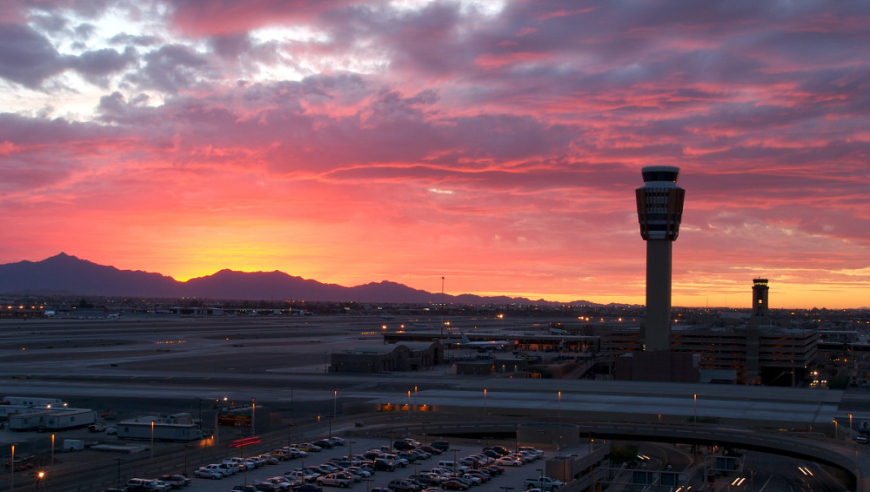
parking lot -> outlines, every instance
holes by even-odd
[[[297,468],[329,462],[330,459],[348,455],[352,449],[352,454],[360,454],[372,448],[377,449],[386,444],[383,439],[354,438],[353,440],[347,439],[346,445],[309,453],[307,457],[284,461],[245,472],[240,472],[220,480],[192,478],[192,484],[184,489],[187,492],[200,492],[231,491],[234,485],[258,483],[270,477],[282,475],[286,472]],[[405,478],[436,466],[439,461],[456,459],[458,461],[470,454],[481,452],[482,445],[459,445],[455,448],[451,443],[451,448],[441,455],[434,455],[427,459],[418,461],[394,472],[384,471],[377,471],[367,480],[355,483],[350,488],[357,491],[370,490],[380,486],[386,488],[390,481]],[[524,489],[523,481],[527,478],[539,477],[544,464],[542,460],[517,467],[506,466],[503,474],[494,476],[490,481],[473,487],[474,492],[509,492],[513,490],[519,491]],[[192,470],[209,463],[192,463]],[[339,487],[324,487],[325,492]],[[233,455],[228,451],[227,458],[240,455]]]

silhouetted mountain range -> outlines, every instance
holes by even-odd
[[[0,265],[0,294],[35,294],[117,296],[150,298],[187,296],[215,300],[303,300],[307,301],[405,303],[421,304],[441,301],[441,293],[430,293],[393,282],[385,281],[352,287],[346,287],[293,276],[278,271],[245,273],[229,270],[222,270],[212,275],[181,282],[164,275],[140,271],[120,270],[114,267],[100,265],[63,253],[38,262],[25,261]],[[558,305],[562,303],[506,297],[485,297],[466,294],[457,296],[444,296],[451,302],[465,304],[541,304]],[[593,305],[584,300],[576,302]]]

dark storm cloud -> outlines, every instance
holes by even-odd
[[[0,77],[20,84],[30,88],[38,88],[44,80],[65,70],[66,66],[64,61],[59,55],[48,39],[28,26],[19,24],[0,23]]]
[[[103,83],[105,77],[122,70],[136,60],[136,51],[129,47],[122,53],[109,49],[86,51],[78,56],[60,55],[48,39],[28,26],[20,24],[8,24],[0,24],[0,77],[33,89],[40,89],[45,80],[72,68],[93,83]]]
[[[169,93],[176,93],[179,89],[189,87],[196,83],[197,79],[200,74],[208,72],[208,64],[205,58],[189,47],[178,44],[167,44],[143,56],[146,65],[139,71],[127,76],[128,80],[145,89],[155,89]]]
[[[128,46],[122,54],[112,49],[105,49],[85,52],[78,57],[69,59],[69,66],[79,72],[88,80],[93,83],[100,85],[105,85],[106,81],[106,76],[119,72],[135,62],[138,58],[136,50]]]
[[[250,38],[245,34],[239,35],[229,35],[217,36],[210,39],[210,43],[215,53],[226,58],[235,58],[251,49],[252,45]]]

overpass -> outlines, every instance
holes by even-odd
[[[870,452],[864,447],[823,437],[818,434],[778,434],[728,426],[686,423],[682,425],[621,422],[564,422],[578,433],[573,440],[597,439],[692,444],[729,447],[780,455],[833,466],[843,470],[855,477],[858,492],[870,492]],[[380,427],[388,429],[396,435],[441,436],[451,436],[456,437],[489,435],[493,436],[517,433],[521,425],[530,425],[528,419],[495,417],[477,420],[461,420],[458,415],[436,412],[428,415],[415,414],[409,419],[398,417],[385,421]],[[378,431],[370,427],[359,433],[366,434]]]
[[[397,432],[455,435],[517,432],[518,425],[533,422],[563,422],[577,426],[579,437],[727,446],[776,454],[831,465],[842,469],[856,477],[857,491],[870,492],[870,451],[867,446],[854,443],[847,434],[850,414],[856,424],[862,419],[870,419],[864,400],[856,400],[856,412],[844,412],[844,392],[783,388],[679,384],[548,380],[481,379],[452,381],[449,386],[417,391],[412,401],[410,392],[399,392],[359,403],[343,405],[344,413],[380,411],[392,411]]]

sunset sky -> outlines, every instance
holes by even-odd
[[[184,280],[225,269],[282,272],[348,287],[387,279],[428,291],[450,293],[502,294],[548,300],[644,303],[645,249],[637,221],[634,190],[643,185],[639,169],[647,165],[678,165],[687,198],[680,237],[674,245],[673,302],[675,306],[750,307],[752,278],[770,278],[770,306],[789,308],[870,307],[870,1],[506,1],[74,0],[3,0],[0,9],[0,263],[41,260],[62,252],[116,268],[157,272]]]

